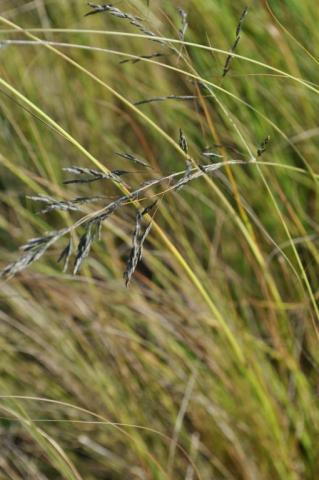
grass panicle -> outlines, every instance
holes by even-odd
[[[240,17],[239,22],[236,28],[236,37],[238,37],[240,35],[245,17],[247,16],[249,8],[246,6],[243,11]]]
[[[63,273],[66,273],[68,269],[69,262],[73,251],[73,246],[71,237],[66,246],[62,251],[59,256],[57,262],[59,263],[63,261]]]
[[[222,76],[225,77],[229,71],[233,60],[233,55],[235,52],[239,43],[241,37],[240,35],[243,25],[244,20],[246,16],[248,13],[248,7],[245,7],[240,17],[240,18],[239,22],[236,28],[236,37],[234,42],[230,50],[230,52],[226,59],[223,70]]]
[[[101,13],[110,13],[111,15],[121,19],[127,19],[131,22],[138,22],[142,20],[141,18],[124,12],[117,8],[111,4],[108,4],[100,5],[89,2],[88,5],[93,9],[84,15],[85,17]]]
[[[73,273],[75,275],[78,273],[85,258],[89,255],[92,244],[95,237],[96,233],[94,228],[96,224],[93,220],[87,223],[85,229],[85,233],[81,237],[78,244]]]
[[[80,176],[85,175],[87,177],[66,180],[63,182],[65,185],[70,184],[75,184],[75,183],[79,184],[90,183],[95,182],[101,180],[111,180],[117,183],[124,183],[120,176],[127,173],[126,171],[116,170],[107,174],[97,170],[89,168],[75,167],[67,167],[62,170],[68,173],[72,173]]]
[[[257,157],[259,157],[265,152],[270,141],[270,136],[268,135],[262,142],[260,146],[257,150]]]
[[[181,8],[178,8],[179,16],[180,14],[181,23],[181,27],[179,30],[179,39],[182,41],[184,41],[186,32],[188,28],[188,20],[187,22],[188,15],[186,11]]]
[[[124,278],[126,286],[128,286],[130,282],[138,264],[141,261],[143,253],[143,245],[151,229],[151,222],[143,229],[142,220],[144,216],[150,212],[156,206],[157,200],[144,209],[143,211],[137,212],[136,217],[136,221],[135,228],[133,233],[132,242],[132,247],[130,255],[128,260],[126,269],[124,273]]]
[[[122,158],[147,168],[150,168],[150,166],[146,161],[136,157],[137,156],[131,155],[133,154],[118,152],[114,152],[115,154],[116,155]]]
[[[103,13],[108,13],[113,16],[120,19],[128,20],[130,24],[138,29],[142,33],[149,37],[154,41],[163,45],[166,45],[167,42],[158,38],[151,38],[154,37],[158,37],[155,33],[146,28],[142,23],[143,19],[137,16],[132,15],[128,13],[124,12],[118,8],[110,4],[99,5],[95,4],[89,3],[89,6],[93,9],[85,14],[86,17],[92,15]]]
[[[40,259],[47,250],[52,245],[59,239],[65,235],[69,231],[67,227],[58,231],[53,232],[47,235],[29,240],[29,241],[20,248],[24,252],[18,259],[18,260],[10,264],[1,272],[1,276],[8,279],[13,277],[36,261]]]
[[[84,260],[89,254],[94,240],[99,237],[102,224],[117,210],[127,204],[132,204],[139,199],[152,187],[167,183],[168,187],[163,192],[180,191],[184,186],[206,174],[210,174],[228,165],[244,165],[247,161],[233,160],[205,165],[201,165],[197,168],[193,167],[191,161],[187,160],[185,170],[165,176],[144,181],[140,186],[131,192],[119,197],[97,211],[85,215],[72,225],[63,229],[52,232],[48,235],[31,240],[21,247],[25,253],[15,262],[7,266],[0,275],[5,278],[11,278],[42,257],[49,247],[66,235],[81,226],[85,229],[85,233],[81,236],[77,251],[74,269],[74,275],[78,272]],[[47,213],[54,210],[61,211],[82,211],[77,205],[87,205],[102,200],[106,197],[100,196],[93,196],[77,197],[72,201],[58,200],[48,196],[29,196],[31,200],[47,203],[48,207],[40,212]],[[131,255],[130,268],[126,268],[125,280],[128,285],[138,263],[137,252],[141,252],[144,241],[151,228],[146,228],[144,234],[140,235],[141,219],[156,205],[154,204],[144,209],[136,218],[136,236]],[[79,167],[67,167],[62,170],[72,173],[91,175],[94,180],[107,178],[118,183],[119,176],[129,172],[115,169],[113,174],[107,175],[96,170]],[[180,137],[181,147],[186,154],[188,150],[186,138],[180,128]],[[88,183],[88,179],[81,182],[67,181],[67,183]],[[123,157],[131,159],[131,154],[119,154]],[[157,195],[161,195],[160,191]]]
[[[181,128],[180,127],[179,134],[179,145],[182,150],[187,154],[188,152],[188,144],[187,139],[183,132]]]

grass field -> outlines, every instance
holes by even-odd
[[[81,0],[0,0],[0,201],[0,266],[2,270],[0,301],[0,479],[31,480],[316,480],[319,476],[319,223],[318,186],[319,108],[319,11],[314,0],[261,0],[248,3],[225,0],[125,0],[106,5],[103,12]]]

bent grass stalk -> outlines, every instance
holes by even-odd
[[[15,24],[4,17],[0,16],[0,21],[14,28],[12,29],[4,29],[0,30],[0,34],[7,33],[12,33],[18,30],[26,34],[39,33],[85,33],[89,34],[130,37],[145,39],[150,39],[150,37],[146,35],[134,33],[118,31],[113,31],[90,29],[79,29],[47,28],[27,28],[25,29]],[[289,78],[316,93],[319,94],[319,84],[314,84],[313,82],[297,77],[270,65],[254,59],[233,52],[233,57],[264,68],[274,72],[284,77]],[[229,51],[194,42],[184,41],[169,37],[155,36],[154,39],[163,40],[170,43],[183,45],[209,51],[213,53],[219,53],[226,56],[229,55]]]
[[[262,180],[268,192],[280,220],[282,224],[291,246],[303,279],[316,315],[318,322],[319,320],[319,308],[312,289],[307,275],[293,240],[287,224],[283,216],[273,193],[260,167],[257,164],[257,169]],[[237,133],[243,144],[246,148],[250,156],[251,161],[255,162],[255,158],[249,146],[245,140],[238,127],[231,117],[225,106],[221,102],[215,93],[214,98]],[[315,321],[311,314],[311,317],[315,333],[319,341],[319,331]],[[273,292],[280,305],[281,299],[276,288]],[[207,86],[206,88],[213,94],[213,93]],[[268,273],[266,268],[264,272]]]
[[[319,60],[305,47],[301,43],[295,36],[291,34],[291,33],[280,21],[276,16],[269,4],[268,0],[265,0],[265,2],[267,10],[272,18],[288,36],[306,53],[313,61],[319,65]]]
[[[23,417],[12,409],[4,406],[0,404],[0,409],[11,415],[24,426],[31,436],[35,437],[45,452],[49,451],[53,458],[52,462],[57,469],[66,476],[67,480],[84,480],[73,463],[56,441],[41,428],[35,426],[31,420]]]
[[[89,420],[66,420],[64,419],[50,420],[50,423],[55,422],[59,423],[61,422],[87,424],[95,424],[114,427],[117,430],[131,441],[136,443],[136,439],[130,433],[126,432],[125,428],[136,429],[152,433],[162,438],[170,444],[173,439],[167,435],[153,428],[139,425],[109,421],[106,417],[87,409],[70,403],[43,397],[16,395],[0,395],[0,400],[11,400],[28,402],[29,401],[55,405],[67,408],[92,417],[96,420],[91,421]],[[182,452],[185,457],[193,467],[199,480],[203,479],[202,478],[199,471],[194,462],[182,446],[177,441],[176,448]],[[152,454],[146,450],[146,454],[163,475],[169,479],[168,475],[160,464]],[[29,419],[30,422],[38,423],[39,422],[45,422],[45,420]],[[13,415],[17,416],[16,412],[10,411]],[[19,418],[19,422],[26,419]],[[0,408],[5,409],[2,405]]]

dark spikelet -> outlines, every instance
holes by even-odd
[[[142,218],[147,214],[153,209],[157,202],[157,200],[150,205],[145,208],[142,212],[138,212],[136,216],[136,222],[135,229],[133,233],[132,242],[132,247],[125,272],[124,273],[124,278],[126,286],[128,286],[139,262],[142,258],[142,253],[143,245],[151,229],[151,221],[147,226],[143,233],[142,228]]]
[[[128,196],[124,195],[126,196],[121,197],[108,205],[105,207],[94,217],[93,222],[100,227],[99,224],[106,220],[109,217],[123,204],[127,201],[129,196],[127,195]]]
[[[257,151],[257,156],[260,157],[266,150],[268,144],[270,140],[270,136],[267,136],[263,141]]]
[[[118,202],[114,202],[108,206],[100,213],[91,220],[86,223],[85,227],[85,231],[80,240],[78,245],[77,252],[74,264],[74,268],[73,272],[75,276],[79,271],[85,258],[89,255],[92,245],[94,240],[100,239],[101,230],[102,226],[102,222],[112,214],[120,204]]]
[[[39,213],[46,213],[54,210],[63,211],[78,211],[83,212],[83,209],[78,206],[82,205],[92,203],[105,198],[101,196],[83,197],[77,197],[69,201],[65,201],[57,200],[51,197],[43,195],[37,196],[27,196],[27,198],[33,201],[38,202],[46,203],[48,206],[40,211]]]
[[[126,175],[131,173],[135,173],[137,172],[126,171],[128,170],[123,170],[117,169],[119,170],[113,170],[112,173],[113,175],[118,176]]]
[[[42,236],[44,237],[39,237],[31,239],[25,244],[20,247],[20,250],[25,251],[30,251],[35,249],[47,243],[48,239],[48,236]]]
[[[78,167],[66,167],[62,170],[68,173],[72,173],[80,176],[85,175],[90,178],[84,178],[67,180],[63,182],[64,184],[79,183],[87,183],[92,182],[103,179],[109,179],[110,175],[104,173],[93,169]]]
[[[141,224],[141,219],[142,217],[139,211],[136,216],[136,223],[132,239],[132,248],[130,254],[124,274],[125,285],[128,286],[134,273],[140,258],[140,254],[139,243],[141,232],[142,225]]]
[[[65,211],[82,211],[76,203],[72,201],[63,201],[57,200],[51,197],[42,195],[38,195],[40,196],[28,196],[27,198],[33,201],[46,203],[48,206],[40,211],[39,213],[47,213],[54,210]]]
[[[226,61],[224,67],[222,76],[225,77],[230,69],[230,67],[232,60],[233,57],[232,54],[229,54],[226,59]]]
[[[96,236],[99,241],[101,238],[102,223],[102,219],[101,218],[97,218],[95,221],[96,232]]]
[[[89,2],[88,4],[92,9],[92,10],[88,12],[83,16],[88,16],[100,13],[109,13],[114,16],[120,18],[127,19],[133,21],[141,21],[142,19],[140,18],[123,12],[119,9],[110,4],[99,5],[95,4]]]
[[[34,250],[36,250],[45,246],[49,246],[51,245],[58,239],[67,233],[69,229],[65,228],[60,230],[52,232],[48,235],[31,239],[25,244],[20,247],[20,250],[25,251],[23,252]]]
[[[150,232],[152,227],[152,222],[150,222],[145,229],[144,232],[141,237],[140,242],[139,260],[137,261],[141,261],[143,256],[143,249],[144,243]]]
[[[121,179],[119,174],[115,173],[118,171],[108,173],[104,173],[100,171],[94,169],[78,167],[67,167],[62,169],[63,171],[81,176],[86,174],[85,178],[67,180],[62,183],[67,184],[73,184],[78,183],[82,184],[86,183],[90,183],[101,180],[111,180],[118,183],[124,183]],[[122,172],[125,173],[127,172]]]
[[[182,8],[178,8],[178,10],[181,20],[181,27],[179,30],[179,39],[183,41],[184,41],[185,36],[188,26],[187,18],[188,16],[187,12],[185,12]]]
[[[92,9],[92,10],[88,12],[84,15],[85,17],[88,16],[93,15],[98,13],[102,13],[107,11],[107,6],[101,5],[99,5],[93,4],[89,2],[88,4]]]
[[[147,162],[136,157],[131,154],[115,152],[115,156],[116,155],[120,157],[133,162],[140,165],[145,167],[150,168],[150,166]]]
[[[53,244],[68,231],[68,228],[53,232],[49,235],[32,239],[26,244],[21,247],[21,249],[24,253],[14,262],[9,265],[1,272],[1,276],[5,278],[10,278],[14,276],[26,268],[41,257],[52,244]]]
[[[236,37],[236,38],[231,48],[231,52],[235,52],[235,51],[237,47],[241,37],[240,36]]]
[[[89,168],[78,167],[72,166],[74,167],[67,167],[63,168],[63,171],[70,173],[73,173],[79,175],[85,174],[96,177],[100,177],[104,175],[104,173],[100,171]]]
[[[158,200],[156,200],[148,206],[144,208],[144,209],[141,213],[141,215],[142,217],[150,213],[153,208],[155,207],[158,202]]]
[[[89,12],[84,15],[87,16],[92,15],[100,13],[108,13],[115,17],[126,20],[128,20],[131,25],[135,27],[141,32],[150,37],[157,37],[153,32],[148,30],[143,24],[141,18],[122,11],[111,4],[98,5],[90,3],[88,5],[93,9]],[[153,41],[157,42],[163,45],[166,45],[166,42],[159,39],[153,39]]]
[[[98,180],[102,179],[102,176],[101,178],[97,178],[83,179],[74,179],[63,181],[64,186],[65,185],[74,184],[83,184],[95,182]]]
[[[63,273],[65,273],[67,271],[70,258],[73,249],[72,244],[72,240],[70,239],[68,243],[64,249],[62,251],[57,261],[59,264],[62,260],[64,262],[63,265]]]
[[[240,40],[240,36],[238,36],[235,40],[235,41],[231,48],[230,53],[227,57],[226,60],[223,71],[223,75],[221,76],[225,77],[230,69],[231,63],[233,59],[233,54],[235,51],[237,47]]]
[[[80,239],[77,250],[76,258],[75,258],[73,274],[76,275],[78,272],[84,260],[89,254],[93,241],[94,237],[93,232],[93,223],[91,222],[87,224],[85,233],[84,233]]]
[[[233,59],[233,53],[235,52],[241,37],[240,36],[244,20],[248,12],[248,7],[246,7],[241,14],[239,22],[236,28],[236,38],[232,46],[229,54],[226,59],[226,61],[224,67],[222,76],[225,77],[230,69],[231,64]]]
[[[160,102],[168,100],[174,100],[187,101],[196,99],[199,97],[192,95],[170,95],[166,96],[159,96],[141,100],[134,103],[135,106],[137,106],[155,102]]]
[[[188,145],[186,137],[183,132],[181,128],[180,127],[179,134],[179,145],[182,150],[187,154],[188,152]]]
[[[247,7],[245,7],[240,17],[239,22],[236,29],[236,37],[238,37],[239,36],[242,29],[243,23],[245,18],[248,13],[249,8]]]

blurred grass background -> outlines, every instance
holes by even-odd
[[[186,135],[193,160],[201,164],[203,148],[209,147],[226,158],[252,158],[268,134],[272,140],[256,165],[225,167],[208,181],[202,178],[175,193],[163,196],[155,220],[184,261],[153,228],[131,286],[127,290],[122,279],[134,229],[134,207],[127,206],[105,222],[101,237],[78,277],[63,273],[56,261],[62,245],[53,246],[39,262],[9,281],[1,280],[0,307],[0,395],[0,472],[3,479],[85,479],[90,480],[145,479],[314,480],[319,477],[318,282],[318,104],[319,82],[317,53],[319,12],[313,0],[259,1],[251,3],[236,53],[260,63],[234,58],[228,75],[222,80],[222,71],[245,3],[227,0],[121,1],[114,6],[144,19],[148,28],[163,38],[177,39],[180,22],[177,7],[182,7],[189,15],[185,41],[212,47],[205,50],[196,46],[174,44],[181,56],[143,36],[127,36],[138,32],[126,21],[104,14],[83,18],[89,9],[85,2],[56,0],[0,0],[0,40],[30,40],[26,32],[15,32],[9,21],[44,40],[97,47],[135,55],[166,54],[149,62],[119,64],[126,56],[72,47],[55,47],[73,60],[73,64],[42,45],[1,45],[0,127],[0,263],[3,268],[17,258],[19,245],[50,230],[61,228],[78,218],[77,214],[37,214],[38,206],[25,197],[42,193],[66,200],[78,195],[118,195],[117,189],[110,184],[64,185],[63,166],[94,167],[86,156],[46,123],[25,100],[40,108],[107,168],[139,171],[126,178],[135,187],[153,174],[116,156],[113,152],[129,152],[147,160],[163,176],[185,168],[182,154],[147,119],[145,115],[177,143],[180,127]],[[131,107],[133,101],[168,95],[197,95],[194,101],[167,100],[137,107],[144,117]],[[210,91],[203,89],[189,74],[209,83]]]

